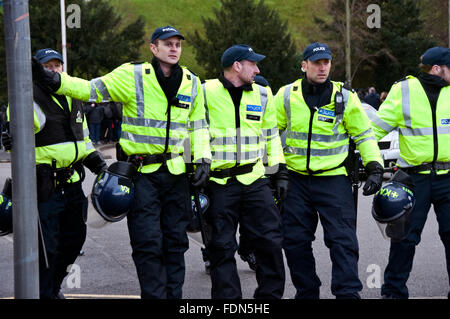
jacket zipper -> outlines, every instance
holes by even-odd
[[[318,110],[317,106],[312,107],[314,108],[310,108],[310,112],[311,114],[309,124],[308,138],[307,147],[307,153],[306,166],[306,170],[307,170],[309,175],[311,175],[311,171],[312,172],[309,167],[310,165],[311,148],[312,130],[312,126],[315,112]]]

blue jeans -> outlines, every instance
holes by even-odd
[[[381,294],[397,298],[408,298],[409,294],[406,284],[413,266],[413,260],[415,252],[415,247],[420,243],[422,230],[423,230],[431,204],[433,204],[439,227],[439,234],[445,248],[447,271],[450,279],[450,174],[443,175],[429,174],[410,174],[415,184],[416,194],[416,201],[415,206],[411,214],[411,230],[407,238],[400,242],[391,242],[388,264],[384,273],[384,283],[381,289]]]
[[[93,143],[99,143],[100,139],[101,131],[101,123],[89,123],[88,125],[90,134],[90,138]]]

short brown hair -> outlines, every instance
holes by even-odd
[[[421,63],[419,65],[420,70],[425,73],[429,73],[431,71],[432,67],[432,65],[425,65]]]

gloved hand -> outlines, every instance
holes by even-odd
[[[363,188],[363,195],[367,196],[370,195],[374,194],[381,188],[383,179],[383,167],[377,162],[373,161],[368,163],[365,167],[366,172],[368,175],[366,182]]]
[[[97,175],[98,175],[103,171],[105,171],[108,167],[108,166],[103,158],[101,153],[97,151],[95,151],[91,153],[83,160],[83,165],[87,167],[91,172]]]
[[[285,164],[279,164],[279,168],[277,172],[271,178],[273,187],[275,188],[276,192],[276,196],[279,200],[283,201],[287,198],[289,181],[289,177],[287,169]]]
[[[61,78],[59,73],[49,70],[45,69],[38,59],[34,57],[32,59],[32,67],[33,81],[40,84],[52,92],[56,92],[60,88],[61,84]]]
[[[6,130],[1,133],[1,142],[3,147],[5,151],[10,151],[12,148],[12,139],[10,134],[8,130]]]
[[[194,187],[205,187],[208,181],[210,172],[210,163],[205,163],[207,162],[202,161],[202,163],[196,165],[196,170],[191,182]]]

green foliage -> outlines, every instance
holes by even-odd
[[[287,22],[283,22],[277,12],[267,7],[262,0],[257,4],[252,0],[221,0],[221,9],[213,9],[215,18],[202,18],[206,37],[202,37],[198,30],[188,35],[196,51],[196,60],[206,69],[206,78],[216,78],[222,70],[220,59],[223,53],[227,48],[235,44],[249,44],[256,52],[266,55],[266,59],[262,60],[259,64],[261,75],[267,78],[275,92],[283,85],[298,78],[300,60],[296,52],[296,48],[289,32]]]
[[[419,7],[419,2],[414,0],[351,0],[351,38],[352,86],[356,88],[361,87],[375,86],[378,91],[388,90],[394,82],[409,74],[417,74],[420,57],[426,49],[436,44],[425,34],[424,25]],[[332,77],[341,81],[345,80],[345,0],[330,0],[329,7],[329,12],[334,14],[333,19],[327,22],[322,19],[314,18],[326,35],[333,53],[333,66]],[[367,6],[372,3],[379,4],[381,11],[381,27],[372,29],[367,28],[366,22],[369,15],[366,10]]]
[[[82,0],[71,0],[69,4],[77,4],[81,10],[80,28],[66,28],[68,73],[77,76],[88,78],[97,77],[128,61],[137,60],[140,55],[140,48],[144,42],[144,32],[145,22],[141,16],[126,25],[121,25],[122,18],[110,4],[105,0],[86,1]],[[61,39],[60,7],[59,1],[33,0],[29,2],[30,21],[31,51],[33,56],[37,50],[44,48],[52,48],[61,52],[62,48]],[[5,100],[7,91],[5,63],[0,63],[0,100]],[[0,25],[0,55],[4,57],[4,38],[3,23]],[[66,13],[66,19],[69,20],[72,12]],[[2,13],[0,13],[1,21],[3,21]]]
[[[421,32],[423,29],[423,22],[420,17],[418,2],[414,0],[384,0],[380,2],[381,10],[384,14],[382,28],[380,28],[380,41],[389,51],[392,56],[382,55],[376,59],[376,68],[374,68],[375,80],[375,85],[384,90],[388,90],[393,83],[409,74],[416,75],[419,71],[420,56],[429,48],[437,44]]]

